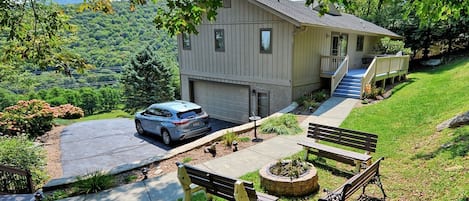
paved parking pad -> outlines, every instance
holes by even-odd
[[[117,118],[119,119],[97,120],[76,123],[66,127],[61,134],[61,158],[63,173],[62,177],[67,177],[81,175],[100,170],[107,170],[117,166],[126,164],[142,160],[159,155],[163,155],[172,148],[164,145],[159,138],[150,134],[146,135],[139,135],[136,133],[135,126],[133,119]],[[212,126],[212,132],[231,127],[236,126],[235,124],[215,119],[210,119]],[[178,146],[193,140],[191,139],[175,144]]]
[[[164,154],[171,148],[166,146],[157,140],[149,137],[135,137],[137,136],[133,120],[121,118],[120,119],[100,120],[90,121],[73,124],[65,128],[61,134],[61,156],[63,173],[63,177],[81,175],[98,170],[109,169],[113,167],[141,160],[161,154]]]

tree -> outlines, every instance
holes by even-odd
[[[98,110],[100,106],[101,102],[101,98],[99,93],[97,93],[94,89],[89,87],[85,87],[80,89],[81,99],[82,100],[81,105],[78,106],[83,109],[86,115],[90,115],[94,114],[94,112]]]
[[[102,100],[102,109],[106,111],[110,111],[113,109],[117,108],[117,106],[120,102],[120,92],[118,89],[109,87],[104,87],[99,89],[99,93],[101,94]]]
[[[68,22],[68,16],[66,16],[58,5],[46,1],[26,0],[22,1],[10,0],[5,0],[0,2],[0,41],[2,54],[0,56],[1,63],[16,64],[23,64],[27,63],[44,68],[48,66],[56,66],[61,72],[70,73],[70,68],[76,68],[81,71],[93,67],[85,62],[86,61],[79,56],[63,49],[63,45],[70,42],[68,36],[72,34],[74,28]]]
[[[174,92],[174,87],[172,83],[172,73],[171,68],[165,66],[160,57],[155,53],[159,48],[152,44],[150,44],[142,51],[130,59],[130,63],[124,66],[121,82],[123,86],[123,97],[126,110],[133,111],[146,107],[153,103],[173,100],[175,95]]]

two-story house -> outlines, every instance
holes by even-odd
[[[234,122],[247,122],[249,116],[254,114],[264,117],[285,107],[304,94],[320,88],[325,79],[336,79],[335,71],[343,64],[350,69],[359,69],[364,67],[362,58],[373,51],[381,37],[399,38],[400,36],[388,30],[349,14],[339,13],[333,7],[328,15],[321,16],[313,9],[305,6],[304,2],[296,2],[285,0],[224,0],[224,7],[219,9],[216,22],[205,22],[198,27],[199,34],[182,34],[178,36],[181,87],[182,99],[194,102],[202,106],[212,117]],[[332,84],[333,89],[342,80],[343,76]]]

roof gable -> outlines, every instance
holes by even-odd
[[[350,14],[343,13],[337,16],[326,14],[322,16],[319,16],[319,12],[310,8],[305,6],[304,2],[295,2],[288,0],[249,0],[249,2],[262,8],[290,22],[296,26],[315,26],[337,28],[373,34],[384,35],[392,37],[402,37],[391,31],[367,21]]]

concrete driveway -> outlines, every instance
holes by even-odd
[[[63,177],[67,177],[81,175],[99,170],[105,170],[110,169],[116,166],[134,162],[158,155],[163,155],[172,148],[167,146],[162,143],[159,137],[148,135],[139,135],[136,133],[135,126],[133,119],[117,118],[119,119],[98,120],[76,123],[66,127],[61,134],[61,158],[63,173]],[[238,125],[232,123],[214,119],[211,119],[212,132],[231,127]],[[192,141],[192,139],[175,144],[177,146]]]

